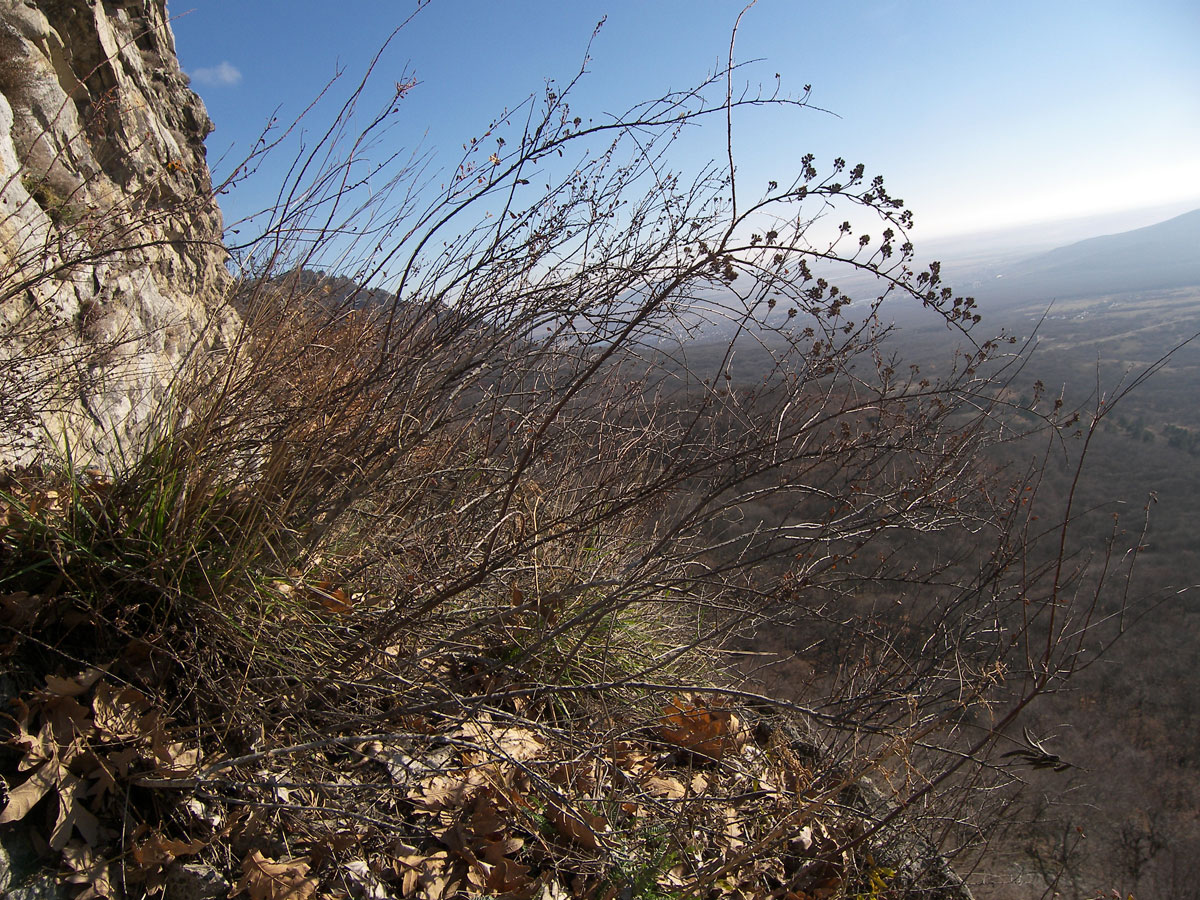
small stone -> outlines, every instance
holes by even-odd
[[[5,890],[4,895],[5,900],[64,900],[68,895],[68,886],[60,881],[55,873],[45,872],[29,878],[19,885],[11,886]]]
[[[176,864],[169,868],[166,874],[164,900],[214,900],[227,894],[230,889],[230,883],[212,866],[201,863]]]
[[[0,832],[0,896],[7,900],[53,900],[66,896],[65,886],[58,883],[56,873],[46,868],[25,832],[19,829]]]

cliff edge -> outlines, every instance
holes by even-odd
[[[49,449],[68,449],[76,459],[101,459],[135,443],[150,425],[160,402],[193,353],[220,345],[237,321],[220,304],[229,279],[221,240],[222,224],[206,163],[203,138],[213,129],[202,102],[190,89],[177,61],[164,1],[95,3],[84,0],[5,1],[0,3],[0,373],[6,394],[0,418],[0,459],[17,464],[35,462]]]

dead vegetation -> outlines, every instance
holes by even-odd
[[[362,93],[349,99],[321,144],[304,150],[262,237],[237,251],[244,270],[233,298],[244,332],[226,354],[190,371],[144,444],[103,470],[81,471],[72,457],[7,475],[0,526],[0,657],[18,677],[0,768],[11,790],[0,824],[22,827],[84,897],[152,897],[168,889],[267,900],[349,897],[964,897],[926,833],[948,848],[986,841],[991,803],[1019,779],[991,750],[1023,709],[1079,665],[1102,580],[1079,583],[1062,555],[1032,552],[1072,523],[1071,510],[1044,524],[1033,510],[1040,463],[1005,471],[983,454],[1012,436],[1008,379],[1021,362],[1003,338],[978,339],[973,302],[942,286],[937,264],[919,271],[906,233],[912,215],[861,167],[803,157],[793,178],[752,189],[718,166],[684,180],[663,162],[682,127],[751,103],[799,112],[806,101],[733,95],[725,72],[696,89],[640,105],[614,124],[586,124],[554,86],[490,126],[438,187],[404,164],[371,162],[362,152],[397,123],[407,82],[359,137],[346,136]],[[799,704],[770,696],[732,662],[741,637],[818,622],[813,637],[844,663]],[[892,356],[885,302],[919,303],[961,342],[934,379]],[[851,300],[828,279],[842,270],[875,273],[879,295]],[[743,384],[735,360],[747,342],[773,361],[762,383]],[[688,361],[695,332],[724,335],[724,352],[703,370]],[[1032,417],[1053,441],[1075,421],[1037,396]],[[821,226],[843,208],[875,217],[875,234]],[[912,610],[901,627],[878,613],[879,602]],[[750,511],[768,500],[777,516],[755,520]]]

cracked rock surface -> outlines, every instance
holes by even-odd
[[[200,99],[190,91],[177,59],[163,1],[101,3],[79,0],[0,0],[0,377],[7,387],[0,419],[0,462],[33,463],[48,448],[70,446],[75,458],[101,459],[135,443],[147,428],[171,381],[195,352],[203,354],[227,340],[237,320],[220,303],[228,283],[220,213],[214,197],[202,140],[213,128]]]

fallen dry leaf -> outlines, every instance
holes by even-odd
[[[131,687],[116,690],[106,682],[101,682],[97,685],[92,704],[95,724],[104,736],[118,740],[145,736],[143,716],[152,709],[152,703],[139,691]]]
[[[497,726],[481,721],[472,721],[465,724],[460,730],[462,735],[476,742],[484,749],[495,752],[508,760],[519,762],[526,762],[535,758],[545,750],[545,744],[533,731],[515,726]]]
[[[552,808],[548,817],[558,830],[577,844],[588,849],[598,849],[600,845],[600,836],[610,831],[610,826],[604,818],[579,809],[569,811]]]
[[[489,878],[487,889],[494,894],[509,894],[529,888],[533,883],[529,876],[530,868],[524,864],[505,858],[496,864]]]
[[[130,856],[134,864],[127,867],[125,877],[132,882],[144,882],[147,892],[152,894],[161,891],[167,880],[167,871],[178,858],[194,855],[208,845],[204,840],[188,841],[168,839],[157,831],[144,840],[135,840],[132,846]],[[139,831],[135,833],[135,837],[145,833],[146,826],[139,826]]]
[[[62,697],[77,697],[88,691],[104,673],[99,668],[90,668],[74,678],[62,678],[51,674],[45,677],[47,694]]]
[[[38,802],[52,789],[56,788],[67,774],[65,766],[56,760],[51,760],[44,763],[24,782],[10,791],[8,803],[0,814],[0,825],[22,820]]]
[[[684,786],[678,779],[670,776],[656,775],[650,775],[642,780],[642,785],[652,796],[670,799],[682,799],[688,794]]]
[[[158,774],[169,777],[174,776],[189,775],[196,772],[202,760],[201,750],[197,747],[190,747],[183,743],[178,742],[170,743],[161,738],[161,732],[156,732],[155,739],[152,743],[152,748],[157,761],[156,769]]]
[[[345,878],[349,886],[353,888],[352,894],[360,900],[387,900],[391,895],[382,881],[365,860],[352,860],[343,866]]]
[[[420,861],[415,880],[411,882],[407,872],[404,878],[404,887],[405,895],[415,894],[425,900],[441,900],[455,895],[461,883],[461,878],[457,873],[446,851],[436,851]]]
[[[682,697],[676,697],[669,706],[664,708],[657,729],[659,736],[668,743],[697,754],[718,760],[739,749],[746,739],[739,719],[729,710],[698,705]]]
[[[806,825],[792,836],[789,840],[790,843],[801,851],[807,851],[813,846],[814,840],[813,829],[810,825]]]
[[[81,803],[81,795],[84,783],[75,776],[67,774],[58,785],[58,812],[48,845],[53,849],[60,850],[67,845],[73,830],[77,830],[87,845],[93,847],[98,844],[99,823],[95,816]]]
[[[331,831],[320,837],[308,842],[306,850],[308,856],[313,865],[318,868],[331,861],[335,861],[351,851],[359,848],[362,844],[365,833],[354,831]]]
[[[24,591],[0,595],[0,621],[9,627],[18,630],[34,623],[44,602],[43,597]]]
[[[54,740],[59,745],[59,756],[68,759],[83,749],[83,743],[95,731],[90,709],[79,704],[74,697],[64,696],[55,696],[50,699],[41,710],[43,720],[49,723]],[[73,748],[69,752],[66,748]]]
[[[355,604],[345,590],[341,588],[335,588],[328,580],[323,580],[313,585],[305,585],[305,594],[326,610],[339,615],[346,615],[352,612]]]
[[[729,850],[736,850],[745,845],[742,839],[744,832],[740,818],[735,810],[729,806],[721,806],[720,812],[723,823],[723,836],[725,840],[725,844]]]
[[[187,841],[169,839],[156,831],[148,838],[133,845],[132,850],[133,859],[138,866],[145,867],[168,864],[177,858],[194,855],[204,849],[206,842],[201,840]]]
[[[252,900],[309,900],[319,884],[319,879],[308,875],[309,863],[303,860],[292,860],[276,861],[266,857],[260,851],[254,850],[242,862],[243,876],[230,892],[230,898],[247,891]]]
[[[65,879],[72,884],[86,885],[85,890],[76,896],[75,900],[90,900],[94,897],[113,898],[117,895],[110,876],[108,861],[99,855],[90,847],[79,841],[71,841],[63,850],[63,860],[73,872]]]
[[[401,875],[401,892],[403,896],[410,896],[416,889],[426,857],[416,853],[404,853],[393,856],[393,871]]]
[[[18,771],[28,771],[36,768],[44,762],[58,758],[58,746],[53,736],[52,728],[48,722],[44,722],[36,735],[27,730],[30,714],[29,708],[22,704],[22,716],[18,722],[18,734],[10,741],[13,745],[24,750],[25,754],[18,766]]]
[[[483,845],[479,855],[489,863],[498,864],[503,858],[516,853],[523,847],[525,842],[522,838],[509,835],[489,838]]]
[[[444,808],[463,808],[480,793],[488,783],[487,773],[483,767],[474,767],[458,773],[435,775],[423,782],[419,789],[410,794],[411,798],[427,810],[433,811]]]

